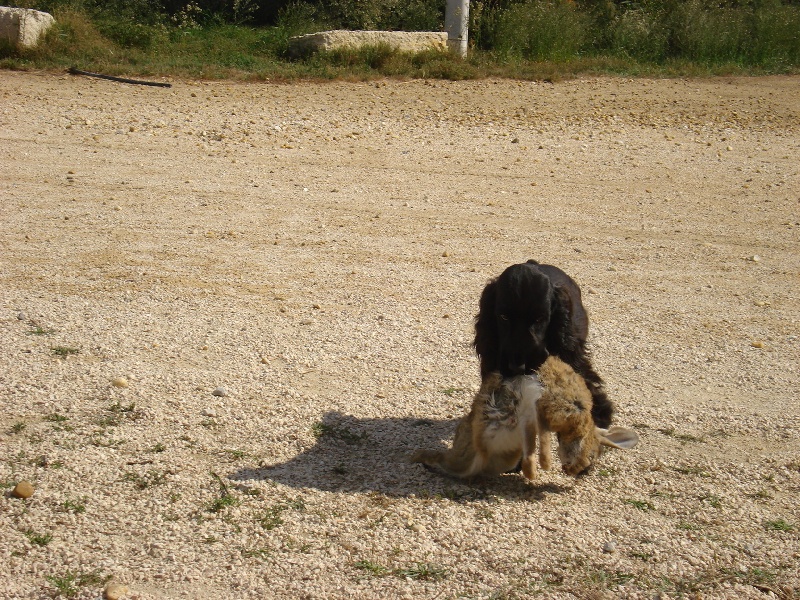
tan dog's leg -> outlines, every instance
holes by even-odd
[[[536,422],[532,420],[525,425],[523,434],[522,457],[522,470],[523,474],[527,479],[532,480],[536,478],[537,472],[535,457],[537,434],[538,428]]]
[[[539,423],[539,464],[543,470],[549,470],[551,466],[551,462],[552,450],[551,446],[552,442],[552,433],[546,429],[540,418]]]

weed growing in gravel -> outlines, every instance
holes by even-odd
[[[233,496],[226,494],[217,498],[211,502],[207,509],[210,512],[217,513],[228,507],[240,505],[240,501]]]
[[[679,529],[689,531],[697,531],[701,528],[695,524],[691,523],[687,521],[679,521],[676,526]]]
[[[720,508],[722,505],[722,501],[718,496],[711,494],[705,494],[699,496],[700,502],[706,502],[714,508]]]
[[[606,468],[602,469],[599,469],[597,473],[600,476],[605,477],[609,477],[615,474],[616,474],[616,470],[613,468]]]
[[[650,511],[655,509],[655,506],[648,501],[631,499],[624,499],[623,502],[643,511]]]
[[[124,473],[123,480],[134,483],[135,487],[140,490],[165,483],[167,475],[167,472],[161,472],[155,469],[151,469],[143,475],[133,472]]]
[[[287,509],[282,505],[277,505],[267,509],[263,515],[258,520],[262,527],[267,530],[272,530],[280,525],[284,523],[284,522],[281,516],[282,512]]]
[[[444,389],[440,390],[447,396],[451,398],[454,394],[463,392],[464,390],[463,388],[459,388],[452,387]]]
[[[22,432],[26,427],[26,423],[22,422],[16,422],[11,426],[10,431],[14,434]]]
[[[36,326],[35,328],[27,332],[28,335],[49,335],[53,333],[53,329],[47,329],[43,328],[40,326]]]
[[[345,426],[339,425],[328,424],[321,422],[317,422],[312,425],[312,433],[316,439],[329,438],[337,439],[349,444],[354,445],[362,443],[369,439],[369,435],[367,432],[355,433]]]
[[[263,559],[268,557],[271,553],[270,549],[262,548],[256,549],[242,549],[242,556],[246,558],[259,558]]]
[[[216,480],[220,487],[220,496],[213,500],[207,508],[209,512],[217,513],[230,506],[237,506],[240,502],[236,497],[231,494],[228,486],[222,478],[216,472],[210,472],[211,476]]]
[[[494,517],[494,512],[490,509],[486,507],[478,507],[476,511],[476,517],[481,520],[492,520]]]
[[[64,346],[58,346],[54,347],[50,347],[53,354],[61,358],[67,358],[68,356],[77,354],[81,351],[76,348]]]
[[[772,498],[772,496],[766,489],[762,489],[754,493],[749,494],[750,497],[759,500],[767,500]]]
[[[367,572],[370,575],[376,577],[381,577],[390,574],[390,570],[380,564],[367,560],[361,560],[355,563],[355,567]]]
[[[737,580],[742,583],[753,586],[757,586],[761,585],[774,583],[777,578],[778,572],[755,567],[751,567],[746,571],[742,571],[735,569],[725,568],[721,568],[720,571],[724,579],[731,580]]]
[[[603,569],[597,569],[595,570],[590,570],[587,576],[588,583],[596,587],[603,589],[613,589],[630,581],[635,578],[633,574],[616,571],[609,572]]]
[[[300,498],[284,503],[279,503],[268,508],[265,512],[258,520],[262,527],[267,530],[271,530],[284,523],[282,513],[290,509],[301,510],[305,510],[305,502]]]
[[[678,434],[674,428],[660,428],[655,431],[657,431],[667,436],[675,438],[683,443],[690,442],[703,442],[705,439],[689,434]]]
[[[710,478],[711,474],[702,467],[698,466],[683,466],[681,467],[674,467],[673,470],[679,473],[689,475],[694,475],[705,478]]]
[[[165,451],[166,450],[166,446],[162,443],[158,442],[160,443],[155,444],[150,450],[151,453],[161,453]]]
[[[56,431],[68,431],[66,432],[74,431],[74,427],[70,425],[66,425],[65,422],[69,420],[67,417],[58,413],[52,413],[44,417],[44,420],[49,422],[53,424],[53,429]]]
[[[132,402],[128,405],[122,405],[118,400],[115,403],[108,407],[107,411],[108,410],[115,413],[133,413],[135,410],[135,402]]]
[[[766,521],[764,525],[765,529],[773,531],[779,531],[790,532],[794,530],[794,525],[788,522],[783,519],[777,519],[775,520]]]
[[[60,423],[67,421],[69,418],[58,413],[52,413],[45,416],[44,420],[49,422]]]
[[[25,535],[32,544],[44,547],[49,544],[52,540],[52,534],[38,534],[32,530],[28,530]]]
[[[49,575],[44,577],[52,586],[56,588],[58,594],[65,597],[72,597],[77,595],[82,587],[103,585],[112,578],[109,576],[101,576],[98,571],[94,571],[87,573],[76,573],[68,570],[64,575]]]
[[[397,576],[415,580],[432,581],[439,581],[443,579],[447,576],[447,571],[442,567],[428,563],[417,563],[413,566],[401,569],[395,569],[392,573]]]
[[[62,509],[68,512],[72,512],[76,514],[80,514],[85,512],[86,508],[84,503],[88,500],[85,496],[80,499],[76,500],[72,500],[68,499],[61,504]]]

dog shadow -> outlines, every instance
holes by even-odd
[[[377,493],[397,497],[426,497],[439,496],[455,499],[479,499],[491,495],[539,501],[548,494],[567,492],[572,487],[549,483],[535,484],[527,481],[519,474],[508,474],[498,477],[468,481],[455,478],[430,470],[409,460],[412,453],[419,448],[446,448],[454,433],[458,419],[437,420],[408,417],[396,418],[362,419],[337,412],[328,412],[314,427],[317,443],[288,461],[242,468],[228,475],[230,480],[240,482],[268,480],[297,489],[314,489],[331,492]]]

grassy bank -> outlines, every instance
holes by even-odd
[[[286,5],[267,23],[256,23],[257,6],[233,2],[230,6],[251,7],[238,15],[224,2],[213,11],[193,2],[178,10],[153,2],[124,3],[57,0],[25,6],[50,11],[58,22],[38,47],[24,51],[0,45],[0,68],[60,70],[71,66],[116,75],[255,80],[410,78],[466,79],[492,77],[531,79],[557,79],[589,74],[616,74],[632,76],[666,76],[787,73],[800,73],[800,5],[769,0],[712,4],[702,0],[683,2],[539,1],[516,2],[495,0],[471,3],[471,49],[468,59],[434,52],[412,55],[381,47],[323,53],[292,60],[287,51],[290,36],[308,32],[350,26],[389,28],[394,24],[379,18],[381,6],[389,10],[389,2],[351,3],[364,11],[371,7],[372,21],[342,9],[342,2],[326,3],[327,10],[306,2]],[[419,0],[415,20],[407,7],[406,20],[426,29],[441,29],[442,12]]]

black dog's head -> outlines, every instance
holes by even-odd
[[[496,279],[487,284],[480,298],[479,312],[476,317],[474,346],[481,360],[481,371],[483,376],[492,371],[499,371],[505,376],[512,376],[531,372],[537,369],[551,353],[559,354],[564,346],[579,343],[571,322],[572,309],[571,286],[575,286],[575,292],[579,294],[577,287],[563,272],[552,267],[529,262],[510,266]]]

